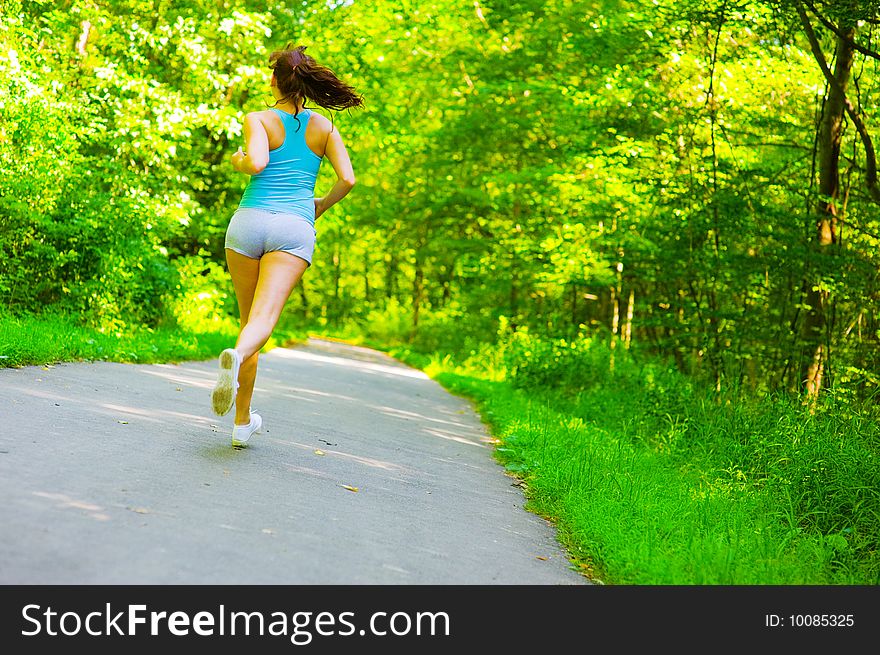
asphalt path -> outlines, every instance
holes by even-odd
[[[525,510],[522,490],[494,459],[491,437],[470,401],[449,393],[423,373],[372,349],[312,338],[305,345],[276,349],[261,357],[253,407],[263,415],[264,428],[244,450],[230,447],[232,414],[219,418],[210,413],[210,391],[215,380],[216,360],[169,365],[138,365],[98,362],[0,370],[0,495],[0,584],[583,584],[589,582],[573,570],[549,522]]]

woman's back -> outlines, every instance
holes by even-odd
[[[269,150],[269,161],[261,173],[251,176],[238,207],[262,209],[299,215],[315,223],[314,192],[317,177],[323,157],[327,136],[327,119],[309,109],[304,109],[295,115],[277,108],[272,108],[264,112],[258,112],[258,117],[266,132]]]

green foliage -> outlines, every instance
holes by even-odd
[[[589,338],[571,340],[561,339],[548,339],[534,336],[526,331],[518,331],[510,336],[504,346],[504,364],[513,385],[519,388],[541,388],[563,390],[573,392],[591,387],[608,371],[610,352],[605,348],[596,346],[596,340]]]
[[[393,349],[392,354],[427,370],[451,391],[473,398],[500,443],[496,454],[506,467],[524,480],[531,510],[554,518],[569,551],[585,573],[614,584],[875,584],[880,578],[880,523],[880,469],[877,465],[878,424],[876,412],[857,411],[830,398],[822,407],[806,407],[798,397],[784,394],[750,401],[702,389],[661,361],[614,352],[602,341],[584,340],[573,344],[517,334],[495,346],[511,377],[494,380],[447,357]]]
[[[155,329],[127,327],[124,331],[91,328],[82,326],[76,317],[46,314],[37,317],[28,315],[14,316],[0,314],[0,368],[30,365],[47,365],[59,362],[80,361],[110,361],[140,363],[160,363],[213,358],[235,340],[236,331],[185,331],[176,327]]]
[[[214,3],[189,3],[185,9],[132,1],[113,5],[75,2],[63,10],[42,2],[16,3],[3,19],[0,67],[0,185],[0,254],[6,263],[0,277],[0,292],[4,305],[17,312],[38,312],[47,307],[78,314],[84,324],[110,329],[153,327],[173,319],[182,301],[206,290],[203,283],[185,275],[189,257],[222,255],[221,224],[236,202],[238,180],[222,165],[228,141],[241,133],[239,101],[247,96],[247,81],[262,78],[256,65],[267,53],[260,45],[268,30],[262,14],[232,11],[229,16],[216,17]],[[241,47],[249,39],[256,47]]]
[[[878,223],[864,186],[862,143],[852,129],[844,132],[845,172],[838,242],[828,253],[815,253],[813,145],[825,84],[790,2],[517,1],[470,5],[441,0],[388,4],[307,2],[289,5],[193,1],[182,5],[128,0],[121,3],[10,2],[0,32],[0,212],[0,299],[18,313],[57,308],[96,326],[157,325],[172,321],[189,299],[206,292],[203,275],[187,275],[189,257],[223,263],[223,231],[246,181],[228,166],[228,155],[240,144],[243,115],[269,101],[267,54],[288,41],[301,42],[366,96],[366,108],[332,116],[348,144],[359,183],[353,193],[319,220],[316,260],[284,321],[337,329],[360,324],[385,341],[409,341],[414,348],[475,353],[494,338],[498,317],[550,339],[629,334],[634,347],[662,355],[717,388],[743,388],[758,393],[799,387],[807,291],[816,284],[834,295],[824,342],[832,354],[824,380],[854,399],[870,397],[878,388]],[[870,128],[876,108],[875,71],[859,59],[857,100]],[[813,8],[829,21],[867,20],[875,6],[817,2]],[[207,322],[235,314],[234,305],[218,298],[202,305]],[[822,47],[832,54],[836,37],[811,12]],[[331,166],[322,167],[317,194],[333,183]],[[856,37],[869,44],[875,22],[865,22]]]
[[[411,321],[409,310],[395,299],[391,299],[383,310],[375,309],[366,317],[364,331],[367,337],[374,339],[382,343],[393,344],[406,341],[410,332]]]
[[[201,256],[192,256],[175,259],[181,281],[171,308],[174,324],[187,331],[218,331],[236,334],[239,323],[232,318],[237,313],[234,291],[229,274],[225,268],[212,261]]]
[[[290,41],[301,43],[366,96],[365,109],[332,116],[351,153],[359,186],[319,221],[316,259],[282,318],[277,341],[303,334],[306,326],[392,345],[438,371],[457,361],[460,371],[501,381],[552,405],[527,449],[511,445],[511,465],[529,474],[549,452],[542,507],[583,517],[569,524],[570,537],[628,581],[667,537],[642,545],[641,559],[613,559],[631,533],[602,541],[622,515],[648,533],[668,530],[670,549],[684,548],[694,559],[653,579],[699,579],[700,571],[724,571],[714,580],[751,580],[779,558],[811,562],[824,580],[877,580],[876,430],[864,408],[880,391],[880,219],[868,192],[863,140],[848,123],[842,135],[841,178],[833,246],[816,251],[815,209],[821,198],[816,185],[816,129],[827,88],[791,1],[557,0],[252,3],[191,0],[183,3],[10,0],[0,18],[0,301],[6,364],[103,357],[142,361],[207,354],[186,335],[235,333],[237,311],[223,261],[223,232],[246,182],[227,162],[241,142],[243,116],[269,102],[267,54]],[[855,25],[858,44],[876,42],[877,3],[816,1],[808,11],[829,62],[839,38],[824,24]],[[803,334],[813,287],[830,295],[819,340],[828,353],[821,401],[808,410],[795,395],[809,354]],[[876,141],[877,76],[869,55],[857,53],[849,95]],[[658,514],[615,491],[659,466],[654,491],[692,475]],[[772,535],[749,543],[764,558],[755,570],[731,565],[729,536]],[[713,550],[688,550],[687,529],[695,523]],[[607,476],[584,483],[585,461],[600,463]],[[333,170],[323,166],[316,194],[332,184]],[[709,517],[728,511],[729,522],[710,526]],[[505,405],[511,415],[523,408],[520,398]],[[780,580],[813,580],[801,572]]]

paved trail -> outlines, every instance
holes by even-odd
[[[493,459],[489,435],[469,402],[451,394],[420,372],[371,349],[313,339],[303,346],[274,350],[261,358],[254,405],[264,418],[264,430],[247,449],[233,450],[229,444],[232,414],[219,419],[209,412],[209,394],[215,378],[216,361],[177,365],[73,364],[0,370],[0,411],[4,428],[0,436],[0,583],[125,584],[363,584],[580,584],[588,582],[570,568],[549,524],[524,510],[522,493]]]

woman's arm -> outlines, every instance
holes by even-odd
[[[242,152],[241,148],[232,155],[231,161],[235,170],[250,175],[258,174],[265,168],[269,160],[268,135],[258,113],[249,113],[245,118],[244,127],[244,134],[247,152]]]
[[[316,213],[316,218],[347,195],[356,182],[351,162],[339,131],[334,129],[329,135],[325,153],[334,168],[338,179],[328,194],[323,197],[315,199]]]

